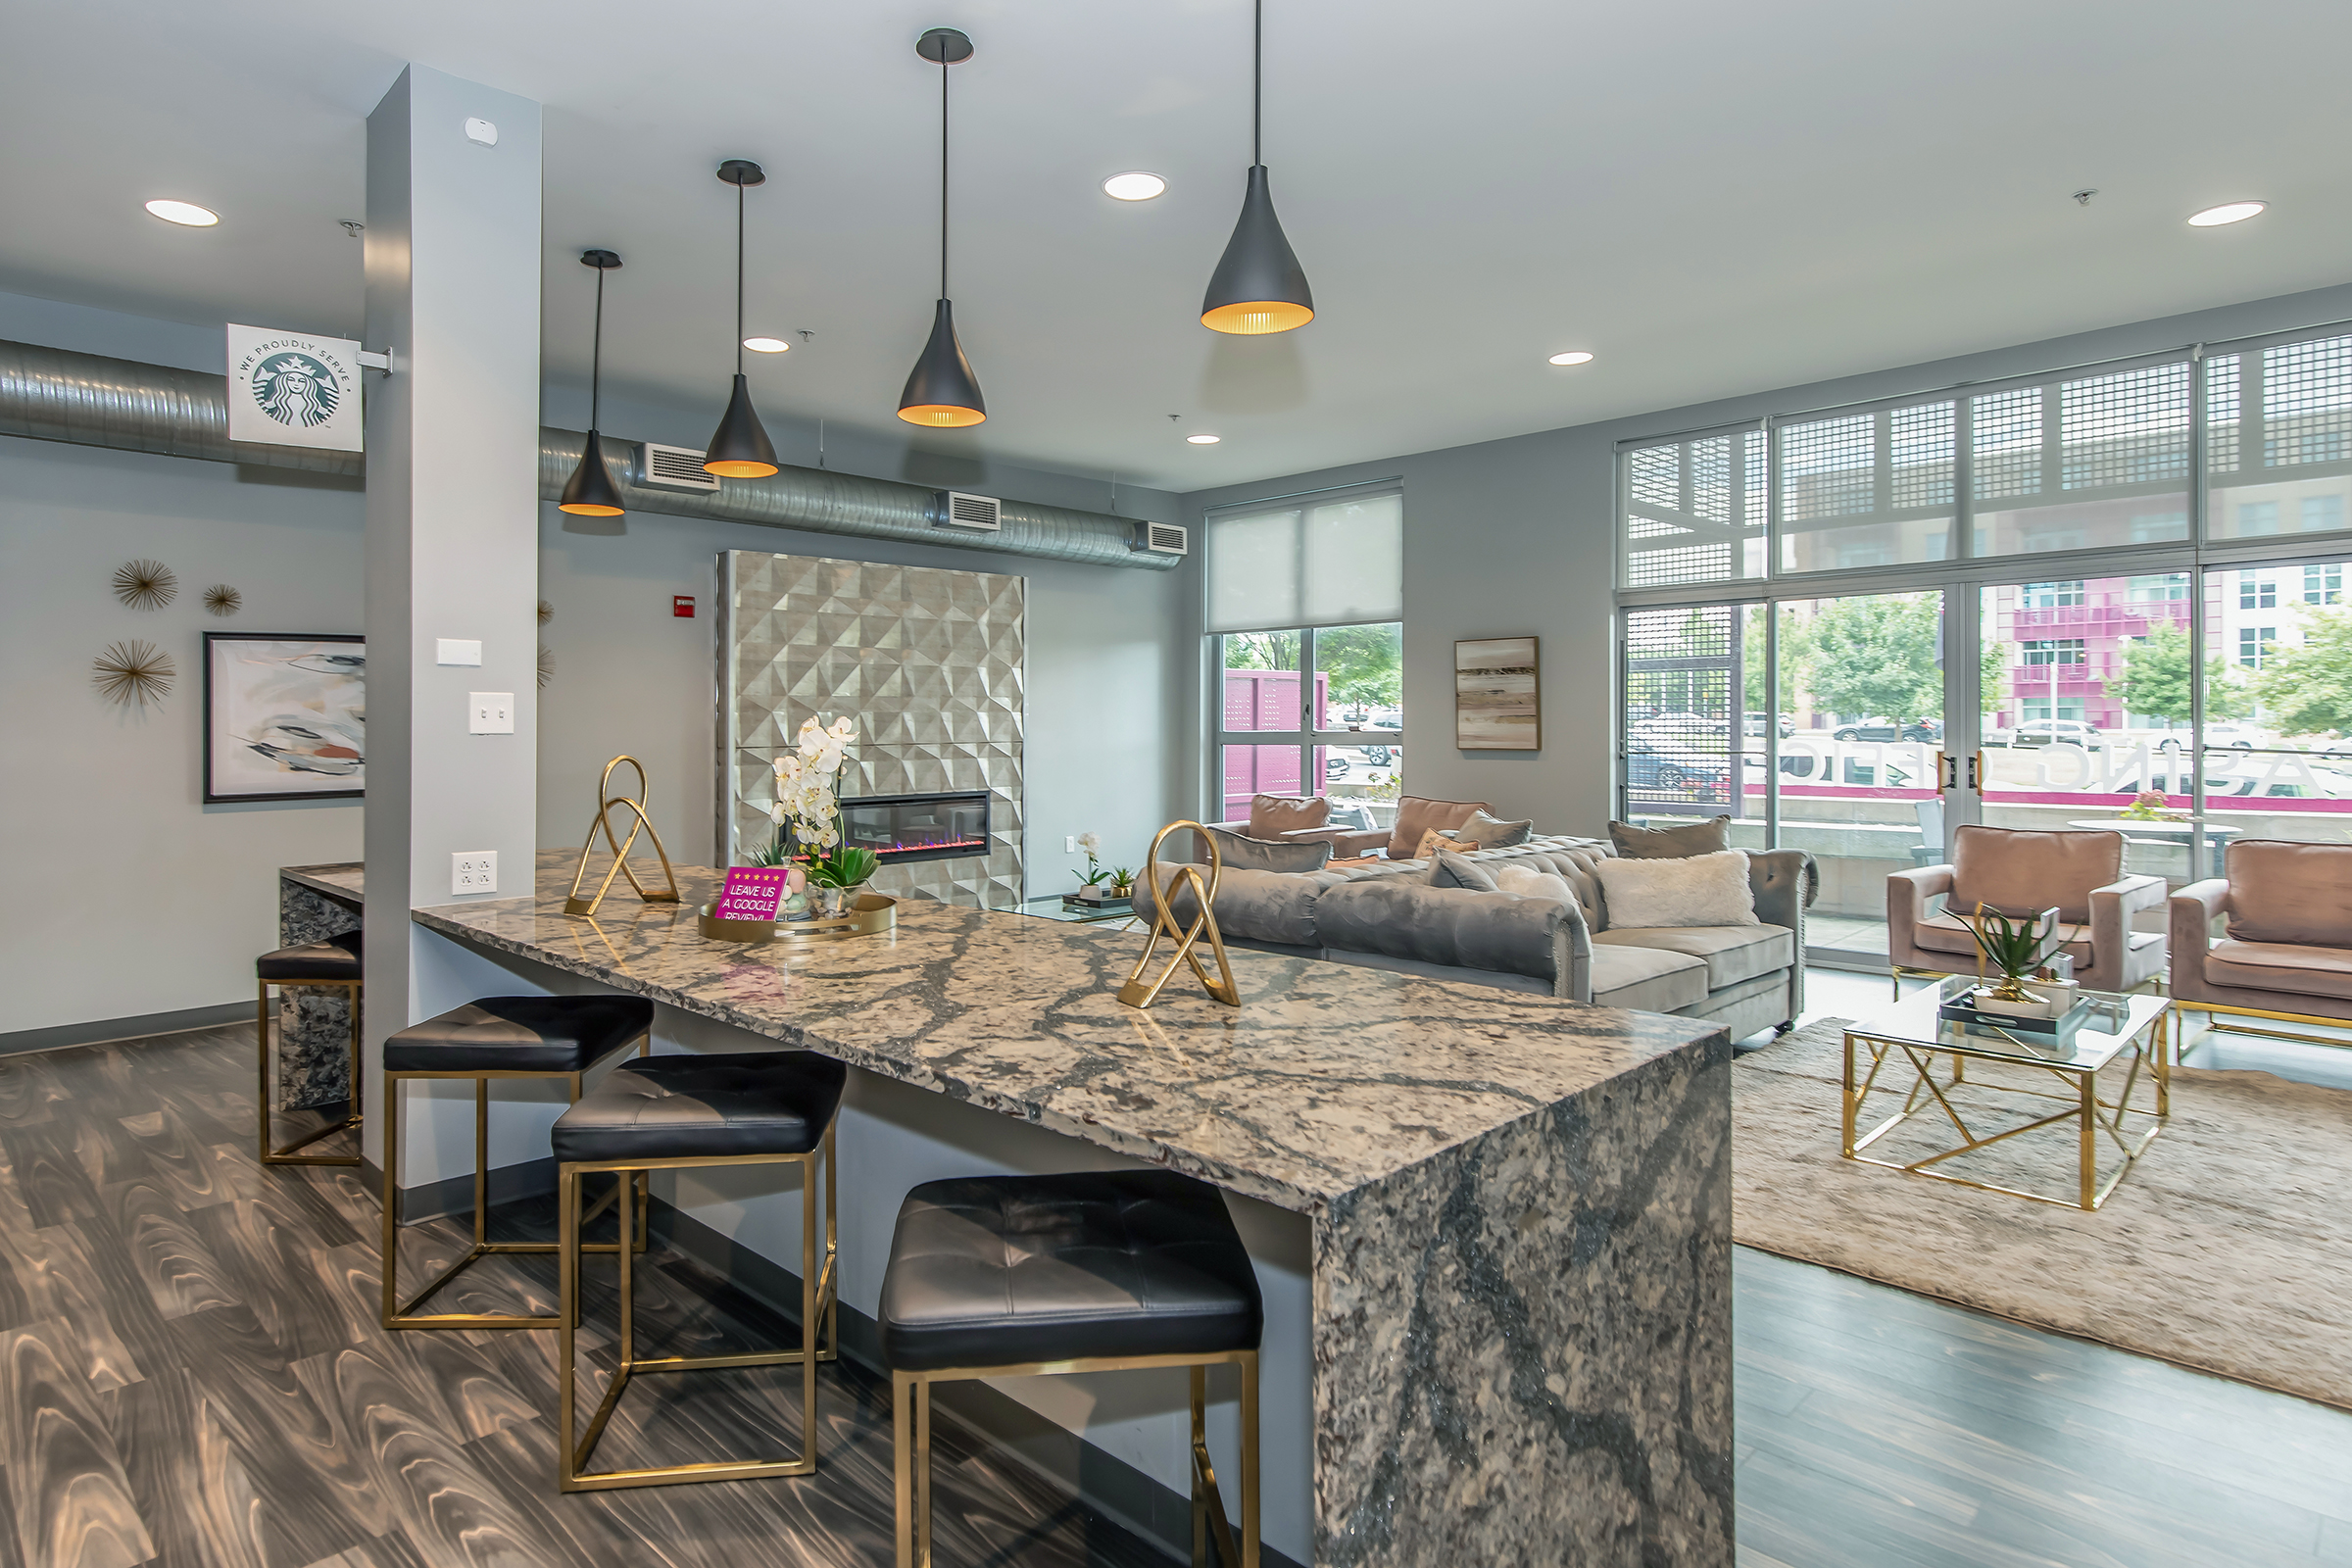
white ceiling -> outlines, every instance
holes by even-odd
[[[1182,490],[1571,424],[2343,281],[2352,276],[2352,98],[2341,85],[2352,17],[2343,0],[1982,0],[1967,6],[1866,0],[1649,0],[1642,4],[1269,0],[1266,151],[1279,210],[1317,293],[1318,320],[1280,338],[1226,339],[1198,326],[1199,296],[1237,212],[1248,156],[1249,0],[865,0],[829,6],[606,0],[11,0],[0,58],[0,288],[178,319],[357,330],[360,248],[336,224],[363,212],[364,117],[410,59],[535,98],[546,106],[547,366],[552,378],[585,380],[590,274],[572,259],[592,244],[627,259],[608,297],[608,374],[635,395],[719,412],[731,366],[731,194],[710,172],[724,156],[757,158],[771,177],[751,199],[751,327],[814,342],[752,366],[762,409],[886,429],[934,299],[937,75],[910,49],[924,25],[963,26],[978,54],[956,73],[956,317],[993,414],[985,426],[925,442]],[[1140,167],[1167,176],[1168,195],[1131,206],[1100,194],[1103,175]],[[2187,212],[2243,195],[2274,203],[2249,224],[2192,231]],[[172,228],[139,210],[160,194],[216,207],[218,229]],[[1564,371],[1544,357],[1578,346],[1600,358]],[[1167,416],[1225,440],[1188,447]]]

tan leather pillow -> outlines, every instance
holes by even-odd
[[[1325,827],[1329,815],[1330,802],[1324,797],[1296,798],[1259,794],[1252,797],[1249,818],[1249,837],[1262,840],[1278,840],[1294,830]]]
[[[2352,948],[2352,846],[2243,839],[2229,846],[2225,857],[2230,887],[2227,931],[2233,941]]]
[[[1475,812],[1451,832],[1458,848],[1499,849],[1518,847],[1533,837],[1533,818],[1512,822],[1499,821],[1482,809]]]
[[[1621,858],[1683,858],[1727,851],[1730,816],[1725,813],[1709,820],[1666,828],[1646,828],[1612,820],[1608,824],[1609,835]]]
[[[2036,831],[2005,829],[1967,823],[1954,830],[1953,886],[1946,903],[1954,914],[1975,914],[1980,904],[2006,916],[2033,915],[2056,906],[2061,919],[2074,924],[2089,920],[2088,894],[2121,878],[2125,837],[2119,832],[2104,830]]]
[[[1439,801],[1415,797],[1403,797],[1399,803],[1388,853],[1392,858],[1411,858],[1426,834],[1433,830],[1457,829],[1475,813],[1489,809],[1487,803]]]

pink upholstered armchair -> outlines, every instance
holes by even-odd
[[[2165,966],[2165,935],[2132,930],[2133,913],[2165,906],[2165,884],[2160,877],[2123,875],[2124,836],[2114,831],[2025,831],[1970,824],[1955,829],[1953,863],[1893,872],[1887,878],[1888,951],[1897,993],[1903,973],[1962,974],[1979,970],[1979,952],[1968,927],[1957,915],[1973,914],[1980,905],[2012,916],[2058,908],[2077,981],[2090,990],[2128,992],[2161,976]],[[1940,895],[1944,908],[1932,907]]]
[[[2352,846],[2243,839],[2228,846],[2225,877],[2194,883],[2170,896],[2171,993],[2177,1006],[2208,1011],[2310,1018],[2316,1021],[2352,1020]],[[2247,1028],[2239,1031],[2298,1040],[2312,1038]],[[2225,938],[2213,940],[2212,924],[2227,916]]]

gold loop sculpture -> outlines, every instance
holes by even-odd
[[[611,760],[600,777],[598,811],[588,830],[564,908],[566,914],[592,916],[612,884],[615,874],[624,874],[643,903],[677,903],[682,901],[667,853],[646,810],[651,791],[643,764],[625,754]],[[628,864],[627,854],[641,831],[651,837],[669,888],[666,892],[649,891]],[[592,899],[581,899],[579,889],[588,869],[588,858],[600,828],[615,859]],[[623,762],[635,769],[639,786],[635,797],[610,793],[610,778]],[[625,841],[618,838],[611,824],[612,811],[624,807],[636,817]]]
[[[1189,965],[1213,1000],[1238,1008],[1240,1000],[1221,934],[1213,916],[1213,898],[1221,877],[1221,857],[1212,834],[1199,821],[1181,820],[1162,828],[1153,840],[1142,874],[1154,895],[1155,910],[1152,930],[1141,957],[1116,996],[1121,1003],[1140,1009],[1150,1006],[1182,962]],[[1169,834],[1190,828],[1207,848],[1210,871],[1204,880],[1195,862],[1178,865],[1163,891],[1157,877],[1158,855]],[[1197,902],[1197,916],[1180,931],[1172,911],[1175,896],[1180,888],[1190,888]],[[1175,945],[1163,970],[1147,984],[1144,978],[1163,934]],[[1194,948],[1203,932],[1215,956],[1220,978],[1211,978]]]

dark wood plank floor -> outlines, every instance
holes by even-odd
[[[251,1158],[251,1032],[227,1030],[0,1059],[0,1568],[102,1568],[142,1563],[305,1568],[576,1564],[847,1565],[888,1562],[890,1441],[886,1393],[852,1366],[826,1369],[823,1469],[814,1481],[688,1487],[564,1498],[553,1490],[553,1335],[384,1333],[374,1323],[376,1203],[349,1170],[260,1169]],[[1741,1250],[1738,1262],[1740,1562],[1746,1568],[2022,1568],[2027,1565],[2352,1564],[2352,1416],[1995,1320],[1804,1265]],[[942,1568],[1154,1564],[1152,1550],[950,1431],[942,1435]],[[787,1368],[637,1388],[601,1459],[694,1459],[792,1441],[798,1399]],[[663,1254],[642,1276],[640,1321],[654,1343],[681,1348],[776,1343],[790,1328],[688,1260]],[[463,1299],[551,1300],[553,1273],[537,1260],[501,1260]],[[458,1241],[448,1226],[412,1234],[417,1275]],[[543,1235],[547,1216],[526,1210],[501,1220]]]

